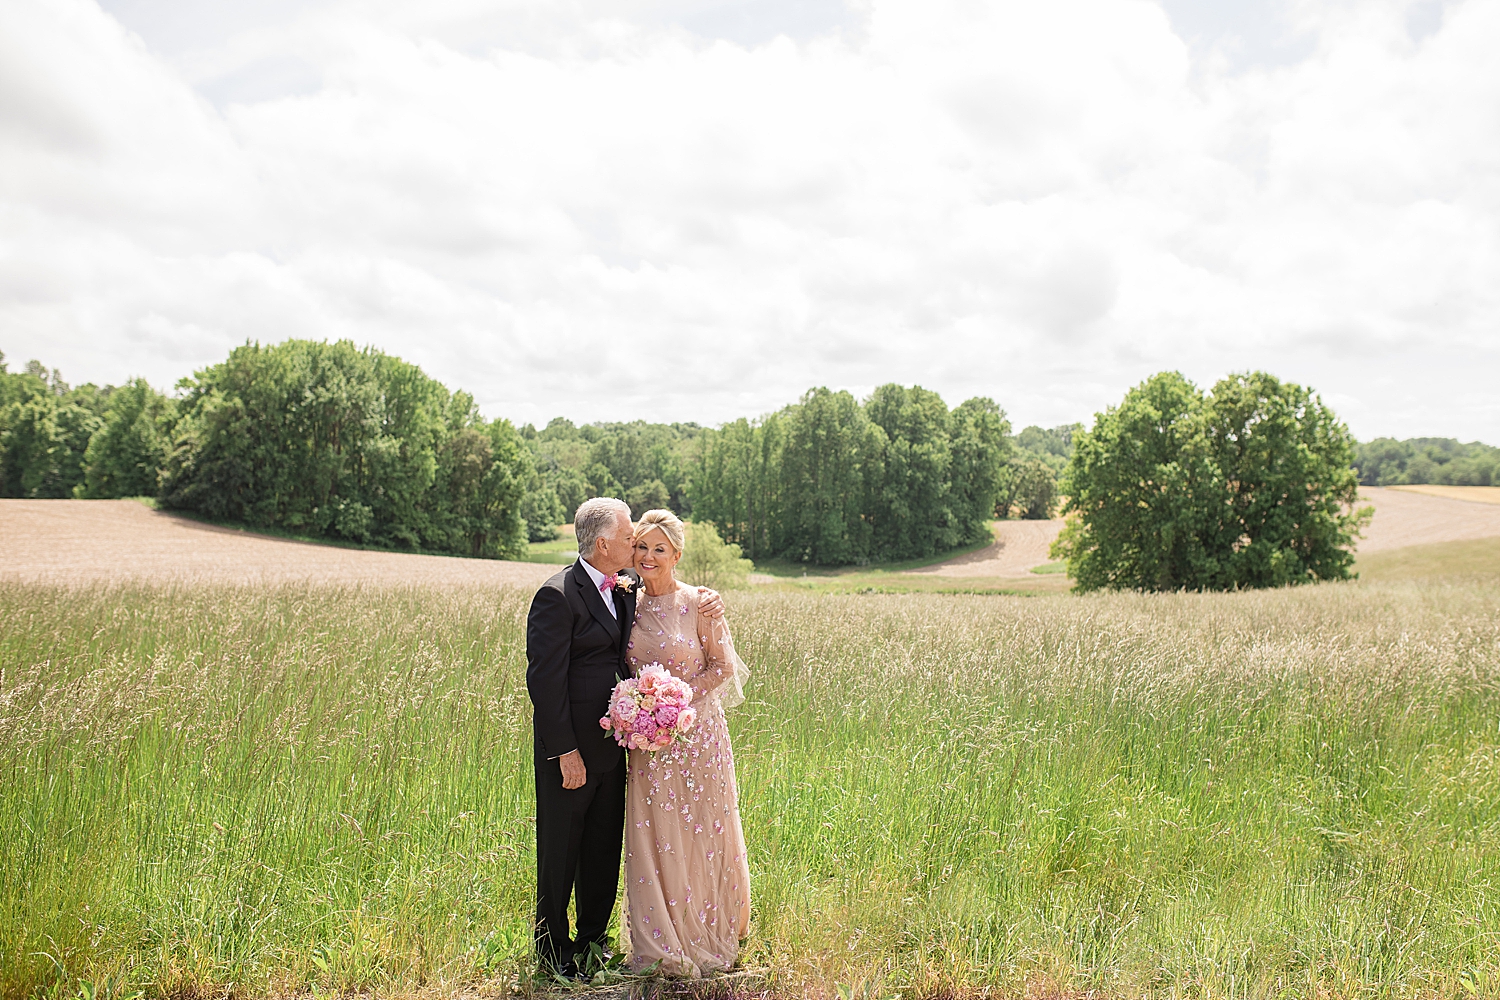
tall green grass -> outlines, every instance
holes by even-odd
[[[1067,597],[730,595],[731,620],[754,675],[746,704],[732,714],[752,872],[755,931],[746,959],[783,991],[919,996],[945,991],[1093,991],[1129,995],[1500,996],[1500,588],[1435,584],[1330,586],[1260,594]],[[529,716],[523,678],[525,593],[494,591],[178,588],[56,589],[0,584],[0,996],[155,995],[256,995],[335,990],[396,994],[456,989],[508,974],[526,945],[533,875]]]

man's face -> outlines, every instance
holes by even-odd
[[[623,511],[619,511],[612,530],[599,538],[596,544],[597,559],[591,561],[595,568],[602,573],[616,573],[632,565],[632,524],[629,517]]]

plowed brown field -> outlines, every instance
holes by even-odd
[[[1406,488],[1362,488],[1362,501],[1375,508],[1375,514],[1356,550],[1363,555],[1416,545],[1461,541],[1500,536],[1500,504],[1488,500],[1477,502],[1469,495],[1435,495]],[[950,577],[1025,577],[1033,567],[1049,562],[1048,548],[1063,526],[1061,519],[1042,521],[998,521],[996,543],[988,548],[912,572]],[[1484,488],[1438,488],[1443,490]]]
[[[251,584],[293,582],[390,585],[501,585],[536,586],[560,568],[542,564],[368,551],[293,541],[208,525],[149,508],[135,501],[34,500],[0,500],[0,579],[56,583],[155,581],[221,582]]]
[[[134,501],[0,500],[0,579],[63,582],[194,580],[239,583],[303,582],[392,585],[408,584],[536,586],[559,567],[541,564],[357,550],[293,541],[205,524],[148,508]],[[1392,489],[1365,489],[1361,495],[1377,512],[1358,548],[1361,556],[1416,545],[1500,537],[1500,506]],[[995,545],[915,572],[924,575],[961,578],[1016,578],[1049,561],[1048,549],[1063,521],[1000,521]]]
[[[1428,495],[1488,504],[1500,504],[1500,487],[1492,486],[1455,486],[1433,485],[1412,485],[1408,486],[1393,486],[1388,488],[1397,491],[1418,493]]]
[[[1366,488],[1361,490],[1361,498],[1375,509],[1375,515],[1358,546],[1358,552],[1362,555],[1415,545],[1461,541],[1500,536],[1500,505],[1395,489]]]

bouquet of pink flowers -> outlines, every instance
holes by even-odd
[[[600,719],[601,728],[611,732],[618,745],[631,749],[660,750],[676,742],[686,742],[690,731],[696,721],[696,710],[688,706],[692,699],[692,689],[687,683],[673,676],[659,662],[645,665],[637,677],[620,681],[611,694],[608,715]]]

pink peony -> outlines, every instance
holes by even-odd
[[[695,719],[695,713],[688,707],[693,697],[691,686],[670,674],[660,663],[651,663],[640,669],[638,676],[620,681],[611,696],[608,715],[600,720],[601,727],[611,732],[617,744],[632,749],[659,750],[687,740],[685,734]]]

